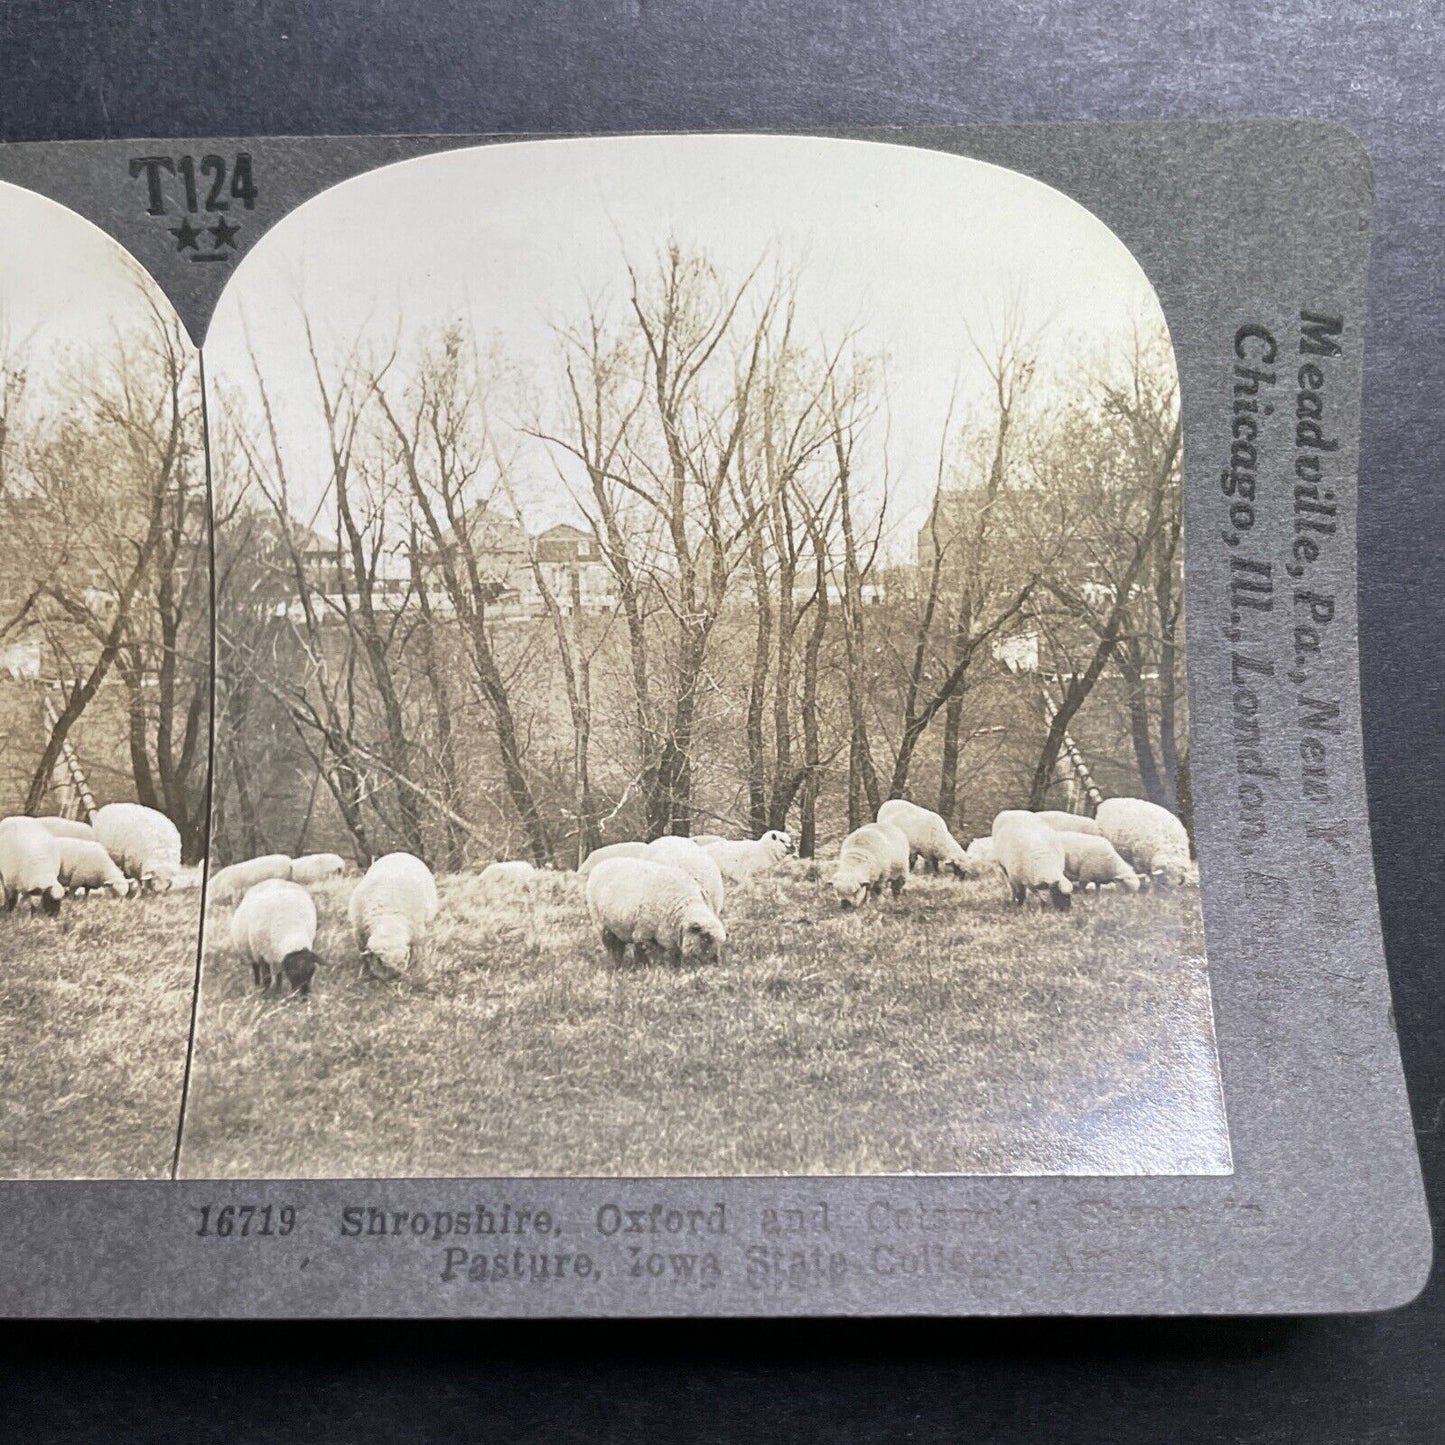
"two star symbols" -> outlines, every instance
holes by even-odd
[[[224,216],[219,216],[211,226],[196,227],[188,217],[183,218],[178,226],[169,229],[170,234],[176,238],[176,248],[178,252],[189,250],[200,252],[199,239],[202,234],[209,234],[212,238],[210,253],[220,252],[225,246],[236,250],[236,236],[240,229],[238,224],[228,222]]]

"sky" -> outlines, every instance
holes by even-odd
[[[253,346],[272,394],[293,483],[323,493],[327,451],[299,321],[303,303],[323,341],[405,338],[457,321],[530,372],[549,374],[557,350],[552,325],[580,317],[590,296],[624,297],[626,260],[646,265],[671,235],[739,279],[768,251],[801,269],[800,331],[828,343],[854,329],[862,351],[887,355],[886,443],[894,528],[904,537],[925,518],[935,476],[939,435],[956,386],[964,411],[984,379],[968,334],[987,342],[1012,298],[1022,305],[1026,330],[1040,329],[1058,364],[1035,388],[1077,382],[1083,357],[1106,351],[1136,323],[1163,325],[1153,288],[1123,244],[1095,217],[1064,195],[1018,173],[960,157],[876,142],[740,135],[603,138],[506,143],[406,161],[341,184],[299,208],[261,239],[238,267],[217,308],[204,346],[210,385],[250,391]],[[139,301],[124,253],[88,223],[41,197],[0,185],[0,298],[12,336],[30,336],[32,353],[43,358],[134,315]],[[523,441],[521,490],[538,525],[573,516],[550,454]]]
[[[0,182],[0,358],[20,356],[27,368],[34,397],[69,359],[83,357],[144,319],[147,293],[154,294],[154,284],[126,251],[93,224],[52,200],[16,186]]]

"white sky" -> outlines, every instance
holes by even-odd
[[[243,260],[217,308],[205,345],[210,382],[249,390],[248,334],[272,391],[294,484],[323,487],[326,449],[298,317],[303,299],[320,336],[344,345],[360,334],[388,341],[402,317],[403,336],[458,320],[529,370],[548,375],[556,347],[550,324],[578,317],[592,295],[625,296],[625,256],[646,267],[671,234],[739,279],[768,248],[802,267],[800,334],[830,342],[856,327],[861,350],[888,356],[887,440],[895,526],[907,537],[931,498],[939,434],[957,376],[963,407],[982,377],[966,333],[988,340],[1011,298],[1021,298],[1028,328],[1046,325],[1059,377],[1066,381],[1136,321],[1163,326],[1153,289],[1129,253],[1104,224],[1064,195],[1018,173],[953,156],[879,143],[776,136],[686,136],[523,142],[452,152],[393,165],[335,187],[285,219]],[[139,302],[126,255],[90,224],[43,198],[0,184],[0,310],[39,358],[85,342],[134,314]],[[572,515],[549,458],[535,445],[522,451],[538,525]]]
[[[146,313],[145,294],[155,286],[126,250],[84,218],[44,196],[0,182],[0,357],[21,352],[31,378],[31,396],[35,396],[69,357],[82,358],[143,319]]]

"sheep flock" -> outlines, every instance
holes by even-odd
[[[995,820],[990,834],[965,844],[953,836],[940,814],[896,798],[881,805],[877,820],[849,833],[830,862],[809,867],[819,884],[819,906],[856,910],[899,898],[916,868],[962,880],[997,880],[1001,897],[1063,911],[1091,890],[1110,888],[1132,895],[1149,888],[1198,883],[1184,826],[1170,811],[1141,799],[1116,799],[1100,808],[1098,819],[1057,811],[1004,810]],[[728,897],[778,869],[798,850],[788,832],[772,830],[755,839],[675,835],[610,843],[588,855],[577,870],[576,909],[590,921],[603,957],[613,964],[706,964],[726,957]],[[311,855],[307,860],[267,854],[223,868],[211,878],[210,902],[233,905],[233,949],[265,990],[305,996],[320,960],[311,953],[318,926],[307,886],[338,878],[344,867],[338,855]],[[435,880],[426,864],[408,853],[379,858],[350,890],[344,905],[360,976],[395,981],[422,955],[441,904]],[[523,859],[497,859],[479,870],[483,898],[522,900],[536,879],[556,874]],[[981,896],[974,890],[958,893],[960,908]]]

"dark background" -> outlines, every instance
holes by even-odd
[[[169,3],[0,0],[0,141],[142,135],[840,126],[893,123],[1311,116],[1348,122],[1372,151],[1377,179],[1361,478],[1361,610],[1367,761],[1378,881],[1402,1048],[1433,1211],[1445,1208],[1445,962],[1441,962],[1445,728],[1439,715],[1445,568],[1438,514],[1445,487],[1445,25],[1439,5],[1257,0],[1255,4],[1027,3],[684,3],[680,0],[553,0],[535,5],[412,0]],[[619,1439],[1421,1441],[1445,1439],[1445,1288],[1438,1276],[1417,1303],[1385,1317],[1178,1322],[894,1322],[283,1325],[0,1325],[0,1440],[222,1440]]]

